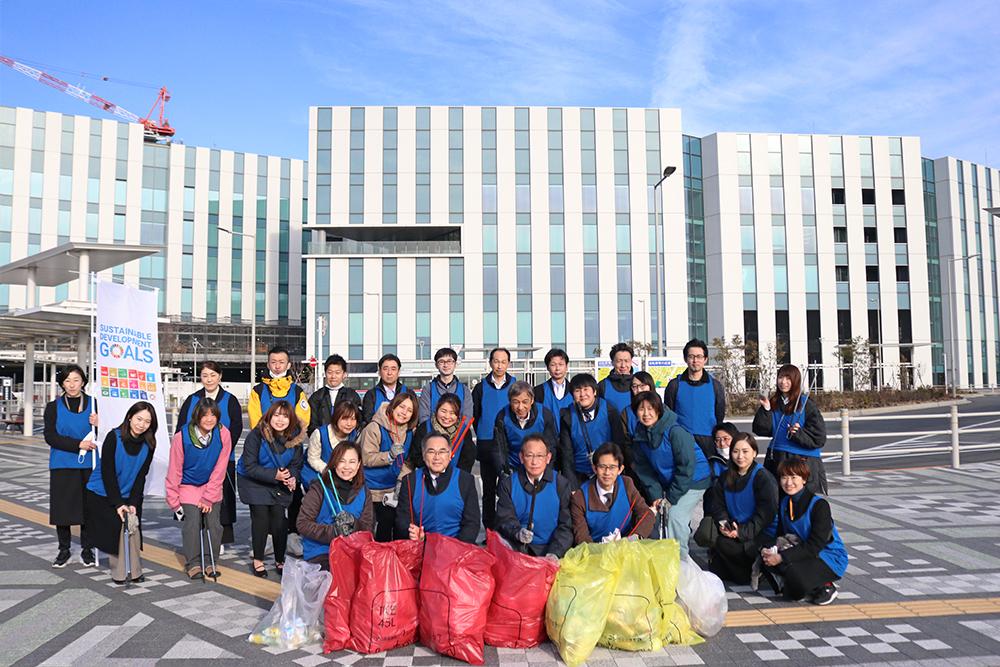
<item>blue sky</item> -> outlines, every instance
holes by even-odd
[[[1000,167],[1000,2],[965,0],[945,2],[767,0],[755,2],[688,0],[665,2],[498,2],[350,0],[266,0],[139,3],[2,0],[0,7],[0,54],[62,69],[48,71],[145,117],[155,98],[156,90],[80,77],[79,72],[169,87],[168,117],[187,144],[306,159],[309,105],[521,105],[660,106],[681,108],[684,133],[702,136],[719,131],[853,134],[921,136],[924,157],[952,156]],[[97,116],[102,112],[0,65],[0,104]]]

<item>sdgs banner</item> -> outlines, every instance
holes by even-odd
[[[92,394],[98,396],[99,416],[98,442],[103,444],[105,435],[122,424],[128,411],[136,402],[145,401],[153,405],[158,426],[155,452],[146,483],[146,494],[165,496],[165,478],[169,457],[169,441],[160,372],[157,327],[157,293],[119,284],[98,280],[96,286],[95,368],[93,373]]]

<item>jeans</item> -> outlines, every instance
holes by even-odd
[[[691,489],[679,498],[677,503],[670,507],[667,520],[667,537],[678,541],[680,548],[680,556],[682,560],[689,552],[688,544],[691,533],[690,525],[695,509],[705,493],[706,489]]]

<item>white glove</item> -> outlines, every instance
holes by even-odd
[[[634,541],[638,541],[640,539],[640,535],[633,534],[626,537],[627,541],[634,542]]]
[[[397,506],[398,502],[396,494],[393,492],[389,492],[384,495],[382,501],[384,506],[394,508]]]
[[[389,451],[390,457],[394,459],[399,456],[404,452],[404,444],[397,442],[392,444]]]
[[[617,527],[613,532],[606,536],[602,538],[601,543],[605,544],[620,540],[621,538],[620,531]]]
[[[533,531],[526,528],[521,528],[517,534],[517,539],[523,544],[529,544],[533,541],[534,535]]]
[[[179,521],[183,521],[184,517],[184,511],[183,507],[179,507],[178,509],[174,511],[174,514],[175,520]]]
[[[547,553],[544,557],[550,559],[558,563],[559,561],[559,557],[554,554],[550,553]]]

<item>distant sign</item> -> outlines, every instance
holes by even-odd
[[[656,382],[657,387],[665,387],[670,380],[684,372],[687,368],[686,364],[684,360],[664,357],[651,357],[646,359],[647,370]]]

